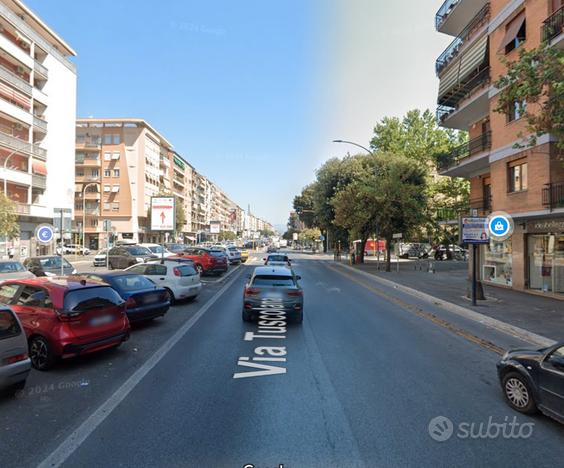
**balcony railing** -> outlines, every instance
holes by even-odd
[[[465,99],[473,94],[479,88],[490,82],[490,67],[488,66],[467,81],[461,84],[450,92],[448,96],[441,99],[441,101],[450,103],[449,104],[443,104],[439,105],[437,109],[437,119],[441,124],[452,113],[458,110],[458,104]],[[455,105],[450,105],[451,102]]]
[[[440,172],[444,171],[452,167],[459,165],[464,159],[476,154],[489,150],[491,147],[491,142],[492,132],[488,131],[477,137],[455,148],[449,153],[439,156],[437,164]]]
[[[439,30],[441,26],[451,12],[461,0],[445,0],[445,1],[437,12],[435,21],[436,23],[436,29]]]
[[[548,42],[562,34],[564,29],[564,6],[563,6],[549,17],[543,22],[542,31],[542,37],[543,41]]]
[[[34,127],[35,127],[42,130],[46,132],[47,130],[47,121],[39,117],[35,116],[33,116],[33,123]]]
[[[551,183],[546,185],[542,192],[542,200],[543,206],[547,207],[550,211],[556,208],[564,208],[564,183]]]
[[[4,80],[12,85],[19,90],[31,96],[32,90],[32,86],[21,77],[10,71],[4,67],[0,65],[0,79]]]
[[[24,215],[29,215],[30,213],[30,205],[28,204],[20,203],[16,202],[15,205],[15,210],[17,214]]]
[[[457,37],[453,41],[438,58],[436,61],[436,72],[438,76],[441,72],[453,59],[457,57],[461,49],[475,33],[478,28],[488,23],[490,15],[490,4],[487,3]]]
[[[35,60],[34,63],[34,68],[36,72],[37,72],[46,78],[48,78],[48,69],[42,64],[37,60]]]
[[[46,189],[46,176],[37,174],[33,174],[32,177],[32,187],[43,189]]]

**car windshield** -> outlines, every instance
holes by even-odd
[[[10,338],[17,336],[21,334],[21,329],[14,315],[10,310],[0,309],[0,349],[2,349],[1,341],[5,339]]]
[[[181,252],[185,250],[186,246],[181,244],[167,244],[166,247],[169,251],[174,252]]]
[[[148,249],[144,247],[140,246],[131,246],[126,248],[129,253],[134,256],[142,256],[151,255],[151,251]]]
[[[132,274],[123,275],[119,275],[113,276],[108,279],[112,286],[122,292],[131,292],[148,289],[155,289],[155,284],[148,279],[141,275]]]
[[[0,274],[5,273],[25,272],[26,270],[20,262],[0,262]]]
[[[65,259],[58,256],[53,256],[55,257],[40,258],[39,261],[42,267],[45,268],[52,268],[61,267],[61,263],[66,268],[72,268],[72,265]]]
[[[76,290],[72,290],[66,293],[64,299],[64,310],[70,312],[85,312],[96,309],[100,309],[117,305],[122,304],[123,300],[115,290],[110,287],[100,286],[102,287],[93,287],[81,288]]]
[[[147,248],[153,253],[156,254],[162,254],[164,251],[164,249],[159,245],[155,246],[151,246]]]
[[[231,251],[236,251],[238,250],[237,247],[233,246],[229,246],[231,247],[227,248]]]
[[[296,286],[292,276],[272,275],[256,275],[253,279],[252,285],[255,286],[281,287]]]
[[[225,252],[222,250],[210,250],[207,252],[213,256],[217,257],[221,257],[225,256]]]
[[[268,262],[287,262],[288,260],[289,259],[285,256],[281,255],[270,255],[268,258]]]

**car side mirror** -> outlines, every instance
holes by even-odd
[[[303,278],[299,275],[297,275],[296,278],[297,280],[301,280]]]
[[[549,361],[553,366],[559,369],[564,369],[564,357],[559,356],[555,355],[551,355],[553,356],[550,356]]]

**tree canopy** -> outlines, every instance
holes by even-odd
[[[12,239],[18,236],[20,231],[19,227],[18,218],[16,211],[15,203],[2,193],[0,193],[0,236],[4,237],[8,239]]]

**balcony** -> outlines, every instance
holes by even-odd
[[[46,79],[48,79],[48,69],[42,64],[37,60],[34,60],[34,71]]]
[[[21,91],[30,96],[31,96],[32,92],[32,86],[26,80],[2,66],[0,66],[0,79],[1,79],[13,86],[20,91]]]
[[[546,185],[542,192],[542,204],[551,211],[557,208],[564,208],[564,183],[551,183]]]
[[[93,140],[88,140],[86,141],[78,142],[77,141],[75,145],[76,149],[88,151],[97,151],[101,150],[101,141]]]
[[[15,205],[15,210],[17,214],[22,215],[29,215],[30,213],[30,205],[28,204],[20,203],[16,202]]]
[[[437,166],[439,171],[442,175],[448,175],[454,177],[461,177],[469,173],[483,169],[488,167],[489,163],[488,158],[484,158],[488,153],[491,147],[491,139],[492,133],[489,131],[457,147],[449,153],[443,155],[438,158]],[[481,155],[478,157],[473,157],[477,155]]]
[[[479,11],[487,4],[489,4],[489,0],[445,0],[443,4],[437,12],[435,21],[437,31],[443,33],[453,36],[458,36],[468,24],[468,18],[474,18]]]
[[[39,117],[34,115],[33,118],[33,125],[35,128],[40,130],[44,132],[47,132],[47,121]]]
[[[444,127],[465,130],[469,128],[471,124],[477,121],[489,113],[489,98],[488,94],[490,79],[490,67],[488,66],[466,81],[449,90],[448,94],[439,99],[439,105],[437,109],[437,119],[440,125]]]
[[[46,160],[47,154],[46,150],[36,145],[32,144],[20,139],[4,133],[0,131],[0,145],[25,154],[32,155],[41,160]]]
[[[559,9],[543,22],[542,31],[542,38],[543,42],[546,42],[559,48],[564,48],[564,6]]]
[[[101,166],[101,162],[100,158],[85,158],[75,157],[75,164],[80,166],[95,167],[99,167]]]
[[[491,195],[486,195],[482,197],[470,200],[470,214],[478,216],[485,216],[489,215],[492,211],[492,199]]]
[[[46,175],[34,174],[32,176],[32,184],[31,182],[32,187],[41,189],[45,190],[46,188]]]
[[[100,176],[89,175],[79,174],[75,174],[75,181],[78,182],[99,182],[100,178]]]
[[[436,60],[436,70],[437,76],[456,58],[460,55],[461,50],[465,48],[471,40],[475,38],[479,31],[479,30],[483,31],[483,28],[488,24],[490,16],[490,6],[488,2],[478,13],[464,29]]]

